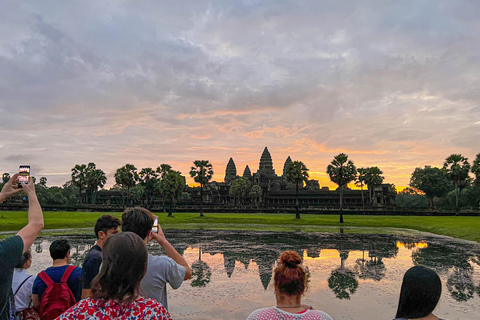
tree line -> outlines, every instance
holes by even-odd
[[[396,204],[405,207],[419,207],[425,205],[432,207],[438,206],[458,210],[463,207],[470,207],[476,209],[480,208],[480,154],[478,154],[471,166],[466,157],[459,154],[453,154],[446,158],[443,167],[439,168],[428,165],[423,168],[416,168],[412,174],[409,186],[397,195]],[[169,216],[172,212],[172,205],[180,199],[187,199],[191,196],[187,191],[186,177],[167,164],[162,164],[156,168],[143,168],[139,170],[132,164],[127,164],[117,169],[114,175],[115,183],[111,189],[122,192],[123,206],[142,202],[146,207],[151,206],[155,199],[163,199],[163,206],[169,203]],[[62,187],[47,187],[47,177],[41,177],[36,185],[39,199],[42,204],[61,205],[76,205],[84,200],[83,193],[87,203],[95,203],[97,191],[105,186],[107,179],[104,171],[96,167],[94,162],[86,164],[77,164],[71,170],[71,180],[66,182]],[[363,191],[364,186],[368,189],[368,203],[372,203],[373,186],[382,184],[384,179],[382,170],[376,166],[357,168],[347,154],[339,153],[327,167],[326,171],[331,181],[338,185],[339,196],[340,222],[343,222],[343,203],[344,191],[349,183],[353,183]],[[309,188],[309,170],[302,161],[293,161],[287,166],[284,179],[295,186],[296,204],[296,217],[300,219],[298,190],[305,187]],[[249,196],[258,207],[258,201],[262,194],[262,188],[245,177],[237,177],[229,186],[229,194],[237,203]],[[200,215],[203,216],[203,208],[204,188],[208,185],[214,174],[212,164],[207,160],[195,160],[188,174],[200,185]],[[11,176],[5,172],[2,177],[5,183]],[[391,185],[391,191],[395,193],[395,186]],[[363,206],[366,203],[362,192]]]
[[[412,174],[409,185],[411,187],[405,189],[399,194],[397,203],[403,206],[409,207],[423,206],[422,200],[426,200],[431,208],[437,207],[452,210],[458,211],[463,208],[479,209],[480,205],[480,152],[476,157],[471,165],[466,157],[460,154],[452,154],[446,158],[442,167],[440,168],[427,165],[423,168],[417,167]]]

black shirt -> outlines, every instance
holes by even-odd
[[[99,272],[100,265],[102,264],[102,255],[101,248],[96,244],[88,253],[85,258],[83,265],[83,272],[82,276],[83,280],[83,289],[91,289],[92,280],[96,277]]]
[[[21,258],[23,251],[23,239],[19,236],[15,236],[6,239],[0,243],[0,320],[5,320],[9,319],[10,304],[10,300],[13,296],[12,289],[12,283],[14,268],[17,264],[21,262]]]

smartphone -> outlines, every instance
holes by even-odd
[[[19,179],[18,177],[19,187],[21,187],[22,186],[22,182],[23,183],[27,184],[30,178],[30,166],[26,165],[20,165],[19,170]]]
[[[152,232],[157,233],[158,233],[158,217],[155,217],[154,223],[152,228]]]

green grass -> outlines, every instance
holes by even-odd
[[[230,214],[206,213],[202,219],[198,213],[175,213],[173,218],[168,218],[166,213],[160,213],[159,222],[163,229],[208,229],[241,230],[293,231],[316,232],[339,232],[340,227],[349,233],[398,233],[403,231],[398,229],[408,229],[448,236],[473,241],[480,242],[480,217],[450,216],[446,217],[398,216],[374,216],[344,215],[344,223],[340,225],[338,215],[302,215],[301,220],[295,219],[295,214]],[[85,233],[92,232],[96,219],[104,213],[94,212],[44,212],[45,230],[58,229],[70,229],[56,232],[73,233]],[[23,211],[6,211],[0,213],[0,231],[13,231],[21,229],[27,222],[27,213]],[[122,213],[109,213],[120,218]],[[54,231],[43,231],[49,233]]]

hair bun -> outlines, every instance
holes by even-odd
[[[297,252],[293,251],[284,251],[280,257],[280,263],[282,263],[286,265],[287,267],[291,268],[295,268],[302,262],[302,258],[301,257]]]

